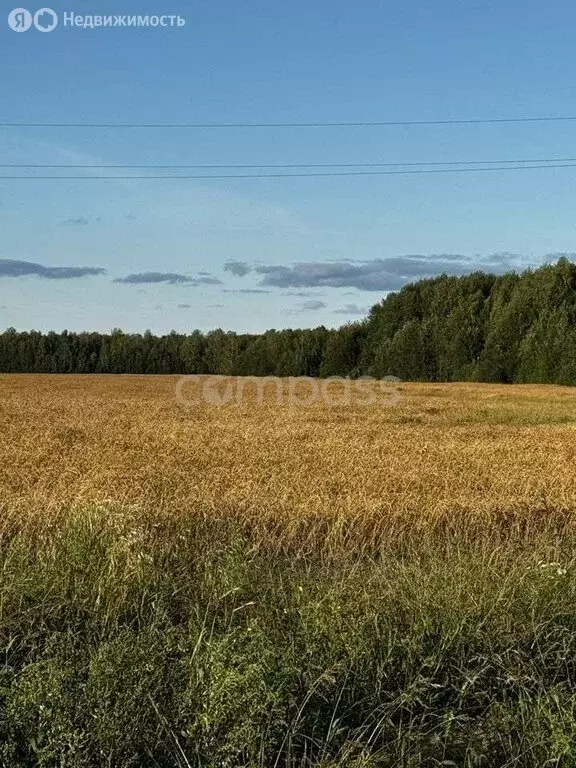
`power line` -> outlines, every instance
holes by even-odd
[[[326,172],[270,174],[221,174],[169,175],[151,175],[83,176],[79,175],[71,176],[60,175],[42,176],[23,175],[19,176],[0,176],[0,180],[32,180],[36,181],[45,180],[86,180],[93,181],[116,180],[213,180],[235,179],[298,178],[333,177],[357,177],[397,175],[435,174],[454,173],[489,172],[569,168],[576,167],[575,163],[549,164],[471,168],[452,168],[390,171],[362,171]]]
[[[0,168],[25,169],[171,169],[175,170],[184,169],[255,169],[278,168],[287,169],[310,168],[358,168],[448,166],[512,164],[529,164],[567,163],[576,162],[576,156],[567,158],[554,158],[482,160],[402,162],[316,163],[301,163],[283,164],[279,163],[261,164],[97,164],[0,164]]]
[[[491,118],[420,120],[366,121],[303,122],[234,123],[77,123],[51,122],[0,122],[0,128],[58,128],[117,129],[247,129],[256,128],[260,129],[277,128],[336,128],[359,127],[418,126],[486,124],[561,122],[576,121],[576,116],[543,116],[539,117]]]

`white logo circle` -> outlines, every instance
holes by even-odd
[[[58,23],[58,17],[55,11],[50,8],[42,8],[36,12],[34,16],[34,24],[37,29],[42,32],[50,32],[54,30]]]
[[[8,18],[8,23],[11,29],[16,32],[25,32],[32,26],[32,14],[27,9],[21,8],[16,8],[9,13]]]

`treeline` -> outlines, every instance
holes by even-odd
[[[478,273],[459,278],[443,276],[409,285],[373,308],[367,321],[362,368],[377,376],[391,373],[408,380],[454,381],[463,380],[512,383],[523,382],[572,384],[576,382],[576,265],[562,257],[557,263],[518,275],[513,273],[497,276]]]
[[[464,277],[443,276],[410,284],[374,306],[366,320],[336,329],[271,330],[259,335],[239,334],[218,329],[205,334],[197,330],[189,334],[128,334],[116,329],[109,334],[17,332],[12,327],[0,335],[0,372],[75,373],[206,374],[273,376],[398,376],[405,380],[575,383],[576,379],[576,265],[564,257],[555,264],[522,273],[497,276],[478,272]]]

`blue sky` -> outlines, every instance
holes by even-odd
[[[97,180],[98,175],[119,175],[123,171],[45,171],[54,174],[87,174],[89,180],[0,180],[0,326],[42,329],[164,331],[221,328],[246,331],[347,322],[407,280],[444,271],[460,274],[479,267],[498,270],[534,265],[576,250],[575,168],[510,172],[366,177],[209,180]],[[181,14],[188,22],[180,29],[64,29],[14,34],[3,19],[0,27],[2,120],[6,122],[145,123],[327,122],[576,115],[575,3],[427,1],[377,2],[242,0],[183,2],[160,6],[152,1],[79,2],[51,5],[58,14]],[[0,128],[0,164],[215,164],[412,162],[576,157],[576,122],[514,124],[353,128],[166,130]],[[1,175],[43,172],[0,169]]]

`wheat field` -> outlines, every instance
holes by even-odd
[[[376,394],[373,403],[347,402],[336,389],[327,403],[319,395],[314,403],[277,403],[277,386],[266,387],[263,401],[259,403],[256,390],[247,385],[242,403],[213,404],[202,400],[203,377],[191,377],[186,384],[186,398],[179,403],[176,392],[178,377],[115,376],[12,376],[0,378],[0,485],[5,516],[13,510],[42,516],[72,504],[95,503],[190,515],[199,510],[275,520],[287,525],[292,520],[320,516],[386,525],[400,516],[427,523],[438,516],[461,511],[472,517],[501,512],[543,514],[548,510],[576,511],[576,391],[564,387],[473,384],[394,384],[395,398]]]
[[[576,766],[576,389],[555,386],[229,379],[216,377],[4,375],[0,381],[0,766],[264,768],[527,767]]]

